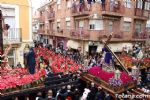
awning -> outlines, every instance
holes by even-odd
[[[123,47],[127,47],[129,49],[133,48],[132,47],[132,43],[117,43],[113,44],[109,44],[109,46],[113,52],[121,52],[123,49]]]
[[[103,50],[101,49],[105,46],[103,44],[99,44],[97,50],[98,54],[99,53]]]
[[[123,47],[127,47],[129,50],[132,49],[132,43],[115,43],[113,44],[108,44],[108,45],[113,52],[121,52],[123,49]],[[103,47],[105,46],[102,44],[98,44],[97,52],[101,52]]]
[[[68,40],[67,45],[68,48],[78,49],[80,47],[80,43],[76,41],[72,40]]]

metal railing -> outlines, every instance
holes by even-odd
[[[6,36],[4,36],[3,40],[4,38],[4,44],[7,44],[9,42],[14,43],[18,43],[22,42],[22,29],[20,28],[10,28],[8,31],[8,35]]]
[[[100,30],[99,33],[99,38],[103,39],[101,38],[106,38],[110,35],[109,34],[113,33],[112,36],[112,38],[121,39],[125,38],[124,37],[124,33],[121,31],[113,31],[111,32],[107,30]]]
[[[44,34],[45,32],[45,30],[43,29],[39,29],[38,32],[40,34]]]
[[[78,38],[90,38],[90,32],[88,30],[84,29],[76,28],[78,29],[72,29],[70,33],[71,36]]]
[[[148,10],[143,10],[139,8],[135,8],[135,12],[134,15],[140,17],[146,18],[150,18],[150,11]]]
[[[148,33],[146,32],[134,32],[132,38],[135,39],[147,39],[148,37]]]
[[[55,13],[56,12],[52,11],[50,13],[49,11],[47,18],[48,16],[48,20],[53,19],[55,17]]]
[[[40,17],[38,19],[40,23],[44,23],[45,22],[45,18],[44,15],[40,15]]]
[[[112,12],[116,13],[120,13],[120,14],[124,12],[124,6],[120,3],[122,2],[118,0],[118,1],[107,2],[103,5],[102,6],[102,11]]]
[[[71,10],[73,14],[81,14],[87,12],[91,11],[88,9],[88,8],[86,3],[79,4],[81,3],[77,4],[73,3],[72,6],[72,10]]]

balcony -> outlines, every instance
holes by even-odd
[[[43,15],[39,17],[38,20],[40,23],[40,24],[44,24],[45,20],[45,17]]]
[[[71,38],[80,39],[84,39],[82,40],[86,39],[84,40],[90,39],[90,32],[88,30],[84,29],[74,29],[72,30],[71,30],[70,34]]]
[[[55,35],[55,33],[53,29],[50,29],[48,33],[48,34],[53,35]]]
[[[90,10],[88,10],[87,6],[88,5],[84,3],[82,4],[73,4],[72,7],[72,11],[71,9],[72,13],[72,16],[75,17],[85,16],[89,16],[90,14]]]
[[[148,33],[147,32],[143,32],[137,33],[139,32],[134,32],[132,38],[134,40],[144,40],[144,42],[147,38],[148,40]]]
[[[45,34],[45,30],[43,29],[39,29],[38,32],[38,34]]]
[[[13,44],[21,43],[22,41],[22,29],[20,28],[10,28],[8,31],[8,37],[5,36],[3,37],[4,41],[3,39],[4,43],[4,44],[8,44],[10,42]]]
[[[99,33],[99,37],[98,35],[99,40],[106,39],[107,39],[109,33],[105,30],[100,30]]]
[[[117,39],[125,39],[124,34],[122,31],[118,31],[114,33],[113,32],[112,38]]]
[[[56,12],[52,11],[50,13],[49,12],[47,17],[49,21],[51,21],[55,19],[55,13]]]
[[[105,16],[111,16],[118,17],[122,17],[124,12],[124,7],[121,3],[120,1],[115,1],[117,2],[113,1],[115,2],[106,2],[105,6],[103,7],[102,8],[102,15]]]
[[[55,36],[61,37],[65,37],[64,34],[64,30],[59,28],[58,27],[55,31]]]
[[[148,10],[144,10],[137,8],[135,8],[135,15],[134,13],[135,19],[137,19],[148,20],[149,17],[150,19],[150,11]]]
[[[130,40],[126,37],[125,36],[123,32],[121,31],[116,30],[118,31],[113,31],[112,37],[111,41],[127,41]],[[99,40],[104,40],[108,38],[109,34],[110,34],[112,33],[107,30],[100,30],[99,33]]]

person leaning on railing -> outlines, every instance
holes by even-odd
[[[102,8],[102,10],[105,11],[105,4],[106,6],[105,0],[101,0],[102,4],[101,2]]]

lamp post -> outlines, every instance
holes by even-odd
[[[0,5],[0,52],[3,54],[3,26],[2,28],[3,21],[2,10],[1,9],[2,9]]]

